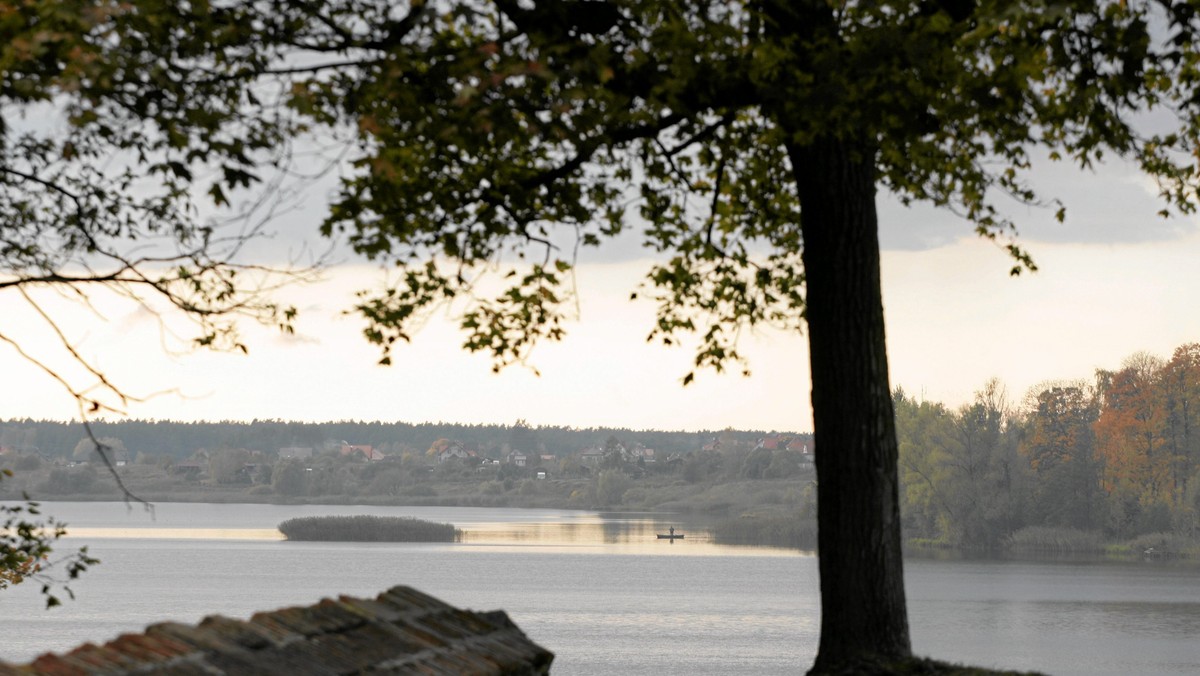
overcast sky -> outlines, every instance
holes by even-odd
[[[766,330],[743,339],[753,376],[701,372],[696,383],[685,388],[679,380],[689,370],[691,351],[646,345],[653,317],[652,303],[627,299],[650,264],[631,237],[613,247],[585,253],[578,273],[581,316],[562,343],[540,345],[532,359],[542,376],[519,366],[493,376],[486,358],[461,352],[461,338],[446,317],[437,317],[408,345],[398,347],[392,367],[376,367],[377,352],[361,338],[361,321],[339,314],[352,303],[354,290],[378,284],[380,271],[349,258],[329,272],[325,283],[286,290],[281,298],[302,308],[296,338],[246,326],[250,355],[189,353],[147,313],[127,303],[100,298],[97,308],[105,320],[52,301],[73,340],[129,392],[142,395],[172,390],[126,408],[130,416],[181,420],[278,418],[316,421],[338,419],[511,423],[521,417],[535,424],[676,429],[811,429],[808,358],[804,336]],[[1200,316],[1193,300],[1200,285],[1200,236],[1193,218],[1160,219],[1153,184],[1119,165],[1084,174],[1062,164],[1038,168],[1037,187],[1068,204],[1068,223],[1056,224],[1049,209],[1013,208],[1023,243],[1041,267],[1037,274],[1009,277],[1011,262],[999,248],[972,235],[970,225],[929,207],[902,208],[886,195],[879,197],[885,298],[892,383],[925,398],[960,406],[990,377],[999,377],[1017,401],[1038,381],[1091,377],[1095,368],[1116,368],[1130,353],[1146,351],[1166,357],[1175,346],[1200,339]],[[0,345],[0,417],[70,418],[76,410],[57,384]],[[11,294],[0,294],[5,331],[47,362],[70,373],[69,359],[51,347],[52,338]],[[310,233],[324,209],[316,189],[300,211],[288,215],[273,246],[290,250],[300,246],[296,232]]]

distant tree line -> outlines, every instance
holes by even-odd
[[[1200,529],[1200,343],[1178,347],[1168,361],[1141,352],[1127,359],[1118,370],[1097,370],[1094,381],[1050,382],[1032,389],[1018,406],[1009,402],[999,381],[988,382],[971,403],[954,410],[936,402],[920,401],[900,390],[893,395],[899,436],[904,528],[907,539],[968,549],[993,550],[1005,547],[1018,533],[1060,533],[1065,530],[1091,533],[1101,540],[1126,540],[1157,532],[1195,539]]]
[[[139,496],[155,500],[196,500],[307,501],[323,503],[416,504],[656,509],[726,515],[777,513],[811,507],[813,476],[811,434],[780,434],[758,436],[727,430],[703,437],[703,444],[684,452],[655,451],[613,435],[566,455],[514,452],[498,459],[463,451],[461,443],[438,439],[424,452],[413,450],[368,455],[355,446],[329,445],[298,454],[232,448],[198,451],[186,459],[143,453],[119,456],[116,471]],[[87,454],[45,459],[42,455],[18,452],[0,455],[0,469],[15,470],[14,479],[1,487],[0,497],[19,496],[23,491],[44,498],[79,497],[112,493],[112,481]],[[539,430],[514,428],[517,436],[536,437]],[[116,449],[116,438],[102,437]]]
[[[627,444],[637,443],[662,453],[684,453],[699,448],[722,432],[712,431],[635,430],[624,428],[579,428],[560,426],[531,426],[520,420],[515,425],[338,421],[315,423],[275,420],[192,422],[136,420],[92,421],[91,425],[95,436],[119,441],[132,457],[145,454],[184,460],[200,449],[210,450],[228,448],[276,453],[279,448],[294,446],[319,448],[328,443],[344,442],[372,446],[386,453],[423,452],[440,439],[453,439],[487,456],[498,457],[504,449],[565,456],[591,446],[601,446],[614,435]],[[26,453],[37,453],[47,458],[71,457],[80,442],[83,431],[77,422],[24,419],[0,421],[0,446]],[[753,444],[765,432],[733,430],[723,432],[740,442]]]

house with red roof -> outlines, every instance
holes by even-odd
[[[381,460],[385,457],[383,453],[375,449],[369,445],[362,445],[342,444],[340,451],[340,456],[352,456],[359,453],[365,460],[372,461],[376,461]]]

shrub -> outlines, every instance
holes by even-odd
[[[788,547],[811,550],[816,548],[816,521],[812,518],[798,514],[790,516],[744,517],[719,522],[712,530],[714,540],[720,544],[734,544]]]
[[[13,468],[19,471],[28,471],[40,469],[42,463],[39,456],[30,454],[32,455],[22,455],[17,458]]]
[[[1161,532],[1141,535],[1121,545],[1120,549],[1130,555],[1141,556],[1149,553],[1155,556],[1175,558],[1180,557],[1184,558],[1193,557],[1198,553],[1197,541],[1169,532]]]
[[[596,498],[601,504],[610,505],[620,504],[623,494],[630,488],[632,483],[626,475],[618,470],[603,470],[597,479]]]
[[[81,468],[63,469],[54,469],[50,472],[46,482],[39,486],[39,490],[46,493],[60,495],[67,495],[87,493],[91,491],[96,477],[96,472],[89,465]]]
[[[481,485],[480,492],[485,495],[500,495],[505,492],[505,488],[503,482],[495,480],[490,480],[482,483]]]
[[[301,541],[402,542],[456,542],[462,534],[450,524],[429,522],[409,517],[386,517],[359,515],[355,516],[306,517],[290,519],[281,523],[278,528],[287,539]]]

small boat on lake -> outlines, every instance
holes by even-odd
[[[657,539],[668,539],[666,540],[684,539],[685,535],[681,533],[676,535],[674,527],[671,527],[668,534],[657,534]]]

